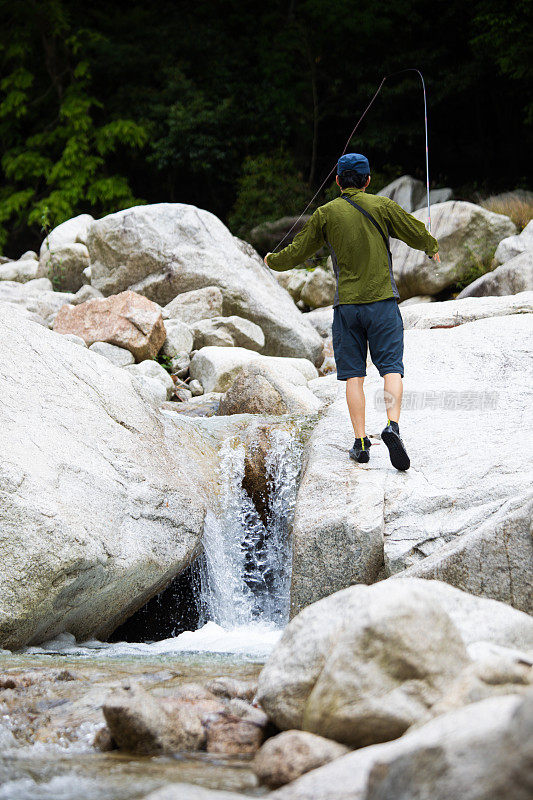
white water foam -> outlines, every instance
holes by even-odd
[[[77,643],[73,634],[63,633],[54,639],[39,646],[27,647],[18,652],[27,655],[52,655],[118,658],[119,657],[168,655],[176,653],[205,653],[236,654],[252,658],[266,658],[280,638],[282,631],[271,626],[258,624],[233,628],[228,630],[211,621],[195,631],[187,631],[175,637],[153,643],[133,643],[125,642],[107,643],[93,640]]]

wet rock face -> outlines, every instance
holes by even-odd
[[[270,447],[270,427],[266,425],[255,428],[253,441],[248,443],[245,460],[243,487],[252,500],[264,524],[267,520],[269,503],[267,459]]]
[[[143,754],[207,751],[213,753],[229,755],[245,755],[255,753],[261,744],[267,722],[266,717],[257,711],[259,718],[247,719],[231,712],[221,700],[202,686],[191,684],[182,687],[171,696],[157,697],[145,691],[139,686],[128,686],[109,697],[104,704],[103,711],[112,741],[122,750],[132,753]]]

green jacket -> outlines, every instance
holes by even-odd
[[[299,266],[325,244],[330,248],[337,284],[334,304],[366,303],[399,296],[389,264],[385,243],[373,224],[368,219],[341,196],[317,209],[290,245],[277,253],[270,254],[267,259],[268,266],[277,271],[282,271]],[[385,234],[400,239],[410,246],[432,256],[438,251],[438,242],[426,229],[424,224],[402,209],[396,202],[383,196],[368,194],[359,189],[349,188],[342,192],[372,215]]]

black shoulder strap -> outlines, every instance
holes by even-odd
[[[390,267],[392,267],[392,256],[390,250],[388,237],[384,233],[380,226],[373,216],[362,207],[349,198],[345,195],[342,195],[342,198],[363,214],[374,226],[380,234],[385,244],[387,252]]]

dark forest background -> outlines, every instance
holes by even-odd
[[[457,196],[469,199],[504,190],[528,187],[528,162],[532,149],[533,107],[531,96],[532,1],[528,0],[380,0],[280,0],[259,4],[254,0],[148,2],[39,0],[0,0],[0,251],[13,257],[40,244],[43,229],[84,211],[97,216],[142,202],[177,201],[196,204],[217,214],[241,236],[256,223],[299,211],[333,165],[348,135],[385,74],[407,67],[420,67],[426,79],[429,101],[431,178],[434,186],[452,185]],[[402,173],[424,178],[423,99],[416,75],[390,80],[352,141],[352,149],[366,153],[371,161],[374,191]]]

